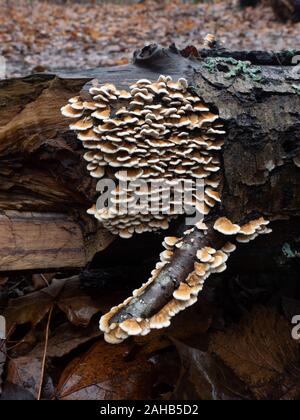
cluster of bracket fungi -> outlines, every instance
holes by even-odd
[[[125,238],[130,238],[133,234],[168,228],[170,220],[177,216],[175,192],[182,192],[182,181],[189,181],[192,191],[190,204],[203,218],[184,234],[188,235],[197,228],[205,236],[207,229],[205,218],[217,204],[221,203],[220,184],[220,151],[224,143],[222,136],[226,133],[218,114],[212,111],[189,87],[186,78],[174,82],[170,76],[161,75],[157,81],[139,80],[130,87],[130,91],[117,89],[113,84],[108,84],[93,86],[90,90],[91,100],[83,99],[79,96],[71,99],[61,110],[64,116],[76,119],[70,126],[87,151],[84,156],[91,176],[100,179],[106,176],[119,182],[111,193],[114,206],[99,208],[95,204],[89,211],[111,232]],[[224,217],[216,218],[213,229],[225,237],[228,235],[235,240],[226,243],[219,249],[215,249],[212,244],[199,249],[195,258],[194,269],[176,288],[171,299],[159,311],[149,318],[126,316],[118,322],[113,321],[118,313],[138,297],[142,303],[144,291],[153,284],[163,268],[171,263],[175,250],[182,247],[184,238],[166,237],[163,244],[165,249],[149,280],[130,297],[101,318],[100,327],[109,343],[120,343],[130,335],[146,335],[152,330],[170,326],[170,319],[182,310],[195,303],[206,279],[213,273],[219,273],[225,271],[227,258],[236,248],[234,241],[244,243],[254,239],[260,234],[269,233],[268,222],[263,218],[251,221],[241,227]],[[173,187],[173,194],[169,199],[167,210],[162,208],[163,196],[162,181],[165,186]],[[135,194],[140,196],[147,195],[146,206],[136,207]],[[157,201],[158,207],[162,211],[154,212],[150,211],[153,199]],[[151,190],[138,187],[141,180],[152,185]],[[200,192],[195,189],[196,180],[202,180],[203,186]],[[119,205],[126,203],[127,211],[120,211]],[[122,188],[120,182],[126,182]]]
[[[105,334],[106,341],[112,344],[116,344],[121,342],[130,336],[141,335],[146,335],[153,329],[159,329],[168,327],[172,318],[181,311],[194,304],[198,300],[198,295],[203,288],[205,280],[212,274],[224,272],[227,267],[226,263],[231,253],[237,249],[234,241],[242,243],[249,242],[261,234],[267,234],[272,231],[266,226],[270,223],[262,217],[251,221],[241,227],[233,223],[228,219],[224,217],[219,217],[214,224],[213,229],[225,237],[232,237],[233,241],[224,241],[224,245],[218,250],[210,246],[205,246],[197,251],[193,270],[184,281],[180,282],[178,287],[174,290],[172,298],[156,313],[152,316],[148,318],[132,317],[127,317],[119,322],[114,322],[113,319],[117,313],[128,306],[132,300],[138,298],[143,300],[143,294],[146,290],[158,277],[162,269],[171,262],[175,249],[183,247],[183,238],[173,237],[165,237],[163,244],[166,250],[161,253],[161,260],[152,272],[152,277],[138,289],[133,291],[132,296],[128,298],[121,304],[111,309],[109,313],[105,314],[100,321],[100,328]],[[208,226],[202,221],[197,223],[194,227],[184,234],[189,234],[192,230],[197,229],[201,231],[205,236]]]
[[[184,182],[190,182],[190,188],[193,189],[188,205],[194,206],[202,214],[207,214],[216,202],[220,202],[220,196],[216,189],[220,183],[216,174],[220,168],[218,153],[224,143],[220,137],[224,132],[218,115],[210,111],[198,96],[189,92],[187,82],[184,78],[174,82],[170,76],[161,76],[154,82],[145,79],[137,81],[130,88],[130,92],[119,90],[112,84],[105,84],[101,86],[95,86],[90,89],[91,101],[84,101],[79,97],[70,99],[69,104],[62,108],[63,115],[78,119],[69,127],[77,132],[78,139],[82,141],[84,148],[88,150],[83,157],[89,162],[87,167],[91,176],[100,179],[106,176],[129,184],[121,189],[119,183],[111,193],[113,206],[98,208],[95,204],[88,212],[96,217],[108,230],[126,239],[137,233],[168,228],[170,220],[178,215],[176,193],[180,193]],[[205,182],[205,194],[197,194],[195,187],[197,179]],[[166,206],[162,199],[164,190],[172,189],[173,193]],[[142,199],[142,207],[136,205],[136,195]],[[157,203],[158,211],[153,207],[153,201]],[[145,184],[151,184],[151,188],[145,188]],[[125,207],[130,211],[121,211]]]

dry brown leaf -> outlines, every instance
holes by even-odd
[[[29,323],[34,327],[43,319],[48,312],[52,304],[52,299],[46,294],[41,291],[39,292],[35,292],[20,298],[11,299],[8,306],[5,311],[5,315],[7,322],[7,329],[10,334],[12,333],[17,325],[21,325]]]
[[[32,277],[32,283],[34,290],[38,290],[50,285],[52,281],[56,274],[54,273],[45,273],[41,274],[33,274]]]
[[[63,374],[60,380],[57,393],[60,399],[135,399],[150,398],[152,387],[160,389],[160,383],[165,382],[170,389],[175,385],[179,370],[179,364],[175,353],[170,350],[172,341],[167,337],[171,336],[183,340],[187,340],[194,336],[206,333],[210,325],[215,308],[203,301],[177,316],[171,327],[165,331],[157,331],[146,337],[136,337],[133,341],[135,345],[127,343],[116,346],[109,345],[101,340],[86,354],[72,361]],[[168,357],[164,358],[165,352],[171,352]],[[169,364],[174,369],[169,373]]]
[[[42,320],[53,306],[57,305],[67,316],[72,324],[82,326],[87,326],[95,313],[99,312],[99,307],[80,287],[80,281],[78,277],[66,279],[54,279],[50,286],[20,298],[10,300],[8,307],[5,312],[7,323],[7,329],[11,334],[16,326],[29,323],[34,327]]]
[[[149,399],[151,395],[152,382],[151,379],[151,365],[144,353],[133,358],[129,356],[133,346],[127,343],[116,346],[112,346],[102,340],[97,343],[84,355],[75,359],[67,366],[60,379],[57,389],[57,398],[61,400],[96,400]]]
[[[7,381],[12,384],[31,393],[36,398],[38,394],[40,383],[42,364],[44,349],[44,342],[41,342],[31,351],[25,355],[13,358],[11,358],[8,364]],[[49,339],[46,355],[48,360],[51,358],[60,358],[67,355],[81,345],[101,335],[102,335],[96,322],[87,328],[77,327],[68,324],[64,324],[57,328]]]
[[[87,326],[94,314],[99,313],[99,304],[95,301],[81,289],[80,280],[76,275],[75,277],[68,279],[58,298],[56,302],[58,307],[66,314],[70,322],[75,325],[80,326]]]
[[[29,392],[18,386],[10,383],[6,381],[4,385],[3,386],[3,391],[1,397],[0,395],[0,400],[10,400],[15,401],[20,400],[24,401],[25,400],[34,400],[34,399],[33,395]]]
[[[5,276],[6,277],[0,276],[0,286],[4,286],[6,284],[9,279],[9,278]]]
[[[246,385],[219,359],[215,356],[192,347],[186,345],[180,341],[174,340],[175,344],[180,356],[182,365],[179,379],[175,390],[172,395],[172,399],[178,400],[249,400],[252,396]]]
[[[11,359],[8,364],[6,381],[13,384],[26,391],[30,392],[36,399],[39,391],[42,365],[43,350],[41,347],[41,353],[37,357],[31,352],[24,356],[15,359]]]
[[[98,322],[96,321],[86,328],[72,325],[65,323],[58,327],[52,335],[49,341],[47,352],[47,357],[52,358],[59,358],[63,357],[67,355],[81,345],[90,341],[98,337],[102,336],[102,332],[99,329]]]
[[[249,315],[240,323],[212,336],[209,348],[210,352],[215,354],[229,367],[234,371],[237,377],[247,384],[257,399],[274,398],[292,398],[296,395],[300,398],[300,388],[299,373],[297,366],[300,360],[299,355],[299,344],[291,338],[291,330],[292,326],[274,310],[265,308],[259,308]]]
[[[194,336],[205,334],[210,326],[215,308],[203,300],[179,315],[168,330],[155,332],[148,337],[137,337],[135,341],[138,354],[136,362],[142,365],[156,374],[156,383],[159,391],[161,381],[168,382],[168,387],[172,387],[175,383],[179,371],[179,367],[173,372],[169,372],[168,366],[177,362],[172,357],[165,360],[160,352],[165,352],[172,344],[168,336],[176,337],[181,340],[188,340]],[[44,342],[41,342],[24,355],[25,346],[18,344],[14,350],[14,355],[20,355],[10,360],[8,367],[8,381],[26,390],[36,397],[38,392],[44,347]],[[63,357],[67,355],[78,346],[102,334],[99,330],[96,319],[90,328],[83,328],[66,324],[55,329],[50,336],[47,351],[47,361]],[[99,370],[93,356],[90,358],[90,352],[83,358],[85,362],[82,381],[84,385],[78,384],[84,388],[74,393],[72,382],[64,377],[60,380],[66,382],[59,391],[61,398],[76,398],[81,399],[87,388],[91,399],[96,398],[100,389],[96,387],[89,387],[89,380],[91,376],[91,372],[100,370],[103,374],[114,376],[119,374],[120,365],[115,363],[115,359],[119,358],[118,346],[110,346],[103,343],[104,348],[109,354],[105,363],[106,371],[99,362]],[[136,395],[136,398],[146,396],[138,393],[137,389],[141,388],[141,392],[144,393],[145,387],[141,385],[143,376],[134,371],[133,365],[123,361],[125,370],[128,369],[132,375],[132,384],[128,391],[130,395]],[[72,292],[69,296],[70,291],[74,291],[72,287],[58,289],[53,285],[46,293],[51,296],[69,304],[68,296],[73,300]],[[72,376],[77,374],[77,359],[70,363],[71,368],[75,367],[75,371]],[[105,398],[114,398],[113,393],[114,385],[111,383],[111,389]],[[94,372],[100,382],[99,373]],[[125,392],[120,388],[116,392]],[[151,364],[146,360],[151,358]],[[79,300],[84,307],[84,302]],[[74,277],[75,286],[77,284]],[[84,373],[88,374],[87,378]]]

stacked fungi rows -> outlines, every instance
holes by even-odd
[[[215,204],[221,200],[217,189],[219,184],[218,173],[220,166],[218,152],[223,144],[223,127],[218,115],[213,113],[198,96],[188,90],[188,82],[183,78],[174,82],[170,76],[161,76],[154,82],[142,78],[131,86],[129,91],[119,90],[112,84],[93,86],[90,90],[91,100],[87,101],[79,97],[72,98],[62,110],[64,116],[76,119],[69,127],[74,130],[87,151],[84,156],[91,176],[100,179],[106,176],[116,180],[116,186],[111,192],[111,205],[107,207],[93,206],[88,212],[96,217],[111,232],[125,238],[130,238],[133,234],[168,228],[171,219],[182,213],[182,207],[178,207],[185,191],[190,188],[189,201],[182,204],[195,208],[198,213],[206,215]],[[203,187],[201,192],[196,189],[196,183],[203,179]],[[164,199],[171,192],[166,203]]]
[[[133,234],[167,228],[170,220],[178,215],[176,206],[177,192],[182,193],[184,188],[191,189],[192,197],[189,203],[202,216],[206,216],[221,199],[218,189],[220,182],[220,151],[224,143],[223,136],[225,132],[217,114],[213,113],[203,101],[189,89],[185,78],[174,82],[170,76],[161,76],[154,82],[143,79],[130,86],[130,92],[117,89],[112,83],[90,88],[91,101],[84,100],[80,97],[72,98],[62,110],[63,115],[77,120],[70,125],[87,151],[84,156],[88,163],[88,169],[92,177],[115,179],[120,183],[111,191],[113,206],[107,207],[94,205],[88,212],[100,220],[107,229],[127,239]],[[170,300],[156,313],[148,318],[132,316],[126,307],[138,301],[140,308],[147,304],[144,299],[144,294],[153,284],[164,269],[171,263],[176,251],[193,243],[193,234],[197,228],[206,239],[208,227],[204,221],[195,222],[194,226],[185,232],[182,238],[166,237],[163,244],[165,249],[151,274],[151,278],[122,303],[103,316],[100,321],[100,328],[105,334],[106,341],[113,344],[121,342],[131,335],[146,335],[152,330],[169,326],[171,318],[179,312],[195,303],[205,281],[211,274],[224,272],[229,255],[236,249],[235,242],[246,243],[255,239],[258,235],[272,232],[267,226],[269,222],[262,218],[250,221],[242,226],[233,223],[225,217],[215,219],[213,227],[224,239],[222,248],[217,249],[209,242],[195,254],[194,270],[176,287]],[[173,187],[173,195],[169,197],[167,210],[160,206],[164,191],[163,187]],[[135,194],[147,197],[145,208],[136,206]],[[141,180],[154,186],[149,195],[149,189],[139,188]],[[202,190],[194,189],[198,180],[204,181]],[[153,202],[157,204],[159,211],[153,213]],[[124,204],[129,205],[123,212]]]
[[[143,295],[148,287],[151,287],[163,269],[171,262],[175,251],[183,246],[188,246],[188,243],[194,241],[191,236],[195,229],[200,230],[205,238],[208,229],[207,225],[202,221],[198,222],[195,226],[184,233],[184,238],[172,237],[165,237],[163,244],[166,250],[161,253],[160,257],[161,261],[157,263],[155,268],[151,274],[151,278],[138,289],[133,291],[132,296],[128,298],[121,304],[111,309],[109,313],[105,314],[100,321],[100,328],[105,334],[105,340],[112,344],[120,343],[130,336],[148,334],[151,330],[164,328],[169,326],[172,318],[181,311],[192,305],[197,301],[199,292],[203,289],[205,281],[211,274],[224,272],[227,267],[226,263],[231,253],[235,251],[236,245],[231,241],[226,242],[226,238],[231,237],[235,242],[245,243],[254,240],[258,235],[271,233],[271,229],[267,227],[269,222],[262,217],[258,219],[251,221],[242,226],[234,224],[228,219],[224,217],[220,217],[216,221],[213,227],[224,239],[224,246],[217,250],[213,246],[205,246],[198,251],[194,265],[194,269],[185,280],[181,282],[174,292],[172,298],[155,314],[148,318],[132,317],[130,313],[120,316],[119,322],[113,322],[117,315],[135,300],[139,300],[139,304],[143,304]]]

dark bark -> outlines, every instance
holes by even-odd
[[[95,231],[97,225],[91,218],[88,224],[85,211],[96,198],[95,183],[88,175],[82,156],[83,152],[80,145],[68,128],[69,121],[60,115],[60,107],[81,90],[87,92],[90,80],[97,78],[101,83],[110,82],[125,88],[140,78],[156,79],[161,73],[170,75],[174,78],[185,77],[203,99],[218,111],[226,126],[226,142],[222,152],[223,166],[223,193],[222,207],[218,212],[227,215],[236,222],[261,215],[271,219],[287,219],[300,213],[300,125],[299,120],[300,98],[299,92],[300,78],[291,62],[293,56],[290,51],[277,55],[260,52],[230,52],[218,50],[203,50],[198,52],[199,57],[183,58],[174,47],[164,50],[151,45],[135,53],[132,65],[75,72],[58,71],[54,74],[39,74],[20,79],[0,81],[1,124],[0,133],[0,210],[35,211],[42,213],[60,212],[72,217],[82,228],[85,237],[91,242],[91,232]],[[238,60],[251,58],[257,67],[233,60],[230,56]],[[97,251],[97,239],[91,248]]]
[[[254,7],[258,5],[259,1],[260,0],[239,0],[239,3],[240,7],[244,8],[247,7]]]
[[[270,0],[270,2],[276,17],[280,20],[282,21],[286,21],[290,20],[296,22],[300,21],[300,1],[298,0]]]
[[[284,22],[289,21],[298,22],[300,19],[300,0],[269,0],[269,3],[273,10],[276,18]],[[239,0],[239,4],[241,8],[250,7],[256,7],[260,2],[260,0]]]

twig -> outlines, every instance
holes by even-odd
[[[218,233],[214,231],[211,223],[207,234],[203,235],[203,233],[196,229],[190,234],[184,237],[182,241],[183,245],[182,248],[176,250],[173,257],[170,262],[159,274],[154,282],[150,284],[142,294],[134,298],[111,318],[110,323],[119,323],[131,317],[142,318],[150,317],[161,309],[172,297],[174,290],[178,287],[180,282],[184,281],[193,270],[196,254],[198,250],[205,246],[214,246],[218,248],[222,246]]]
[[[49,283],[46,278],[43,274],[40,274],[42,279],[43,279],[47,286],[48,287],[49,287]]]
[[[53,310],[53,306],[52,306],[49,312],[48,317],[46,329],[45,339],[45,343],[43,355],[42,364],[41,374],[40,383],[37,400],[39,400],[41,399],[42,387],[44,378],[44,374],[46,361],[47,350],[48,344],[49,335],[50,323]]]

